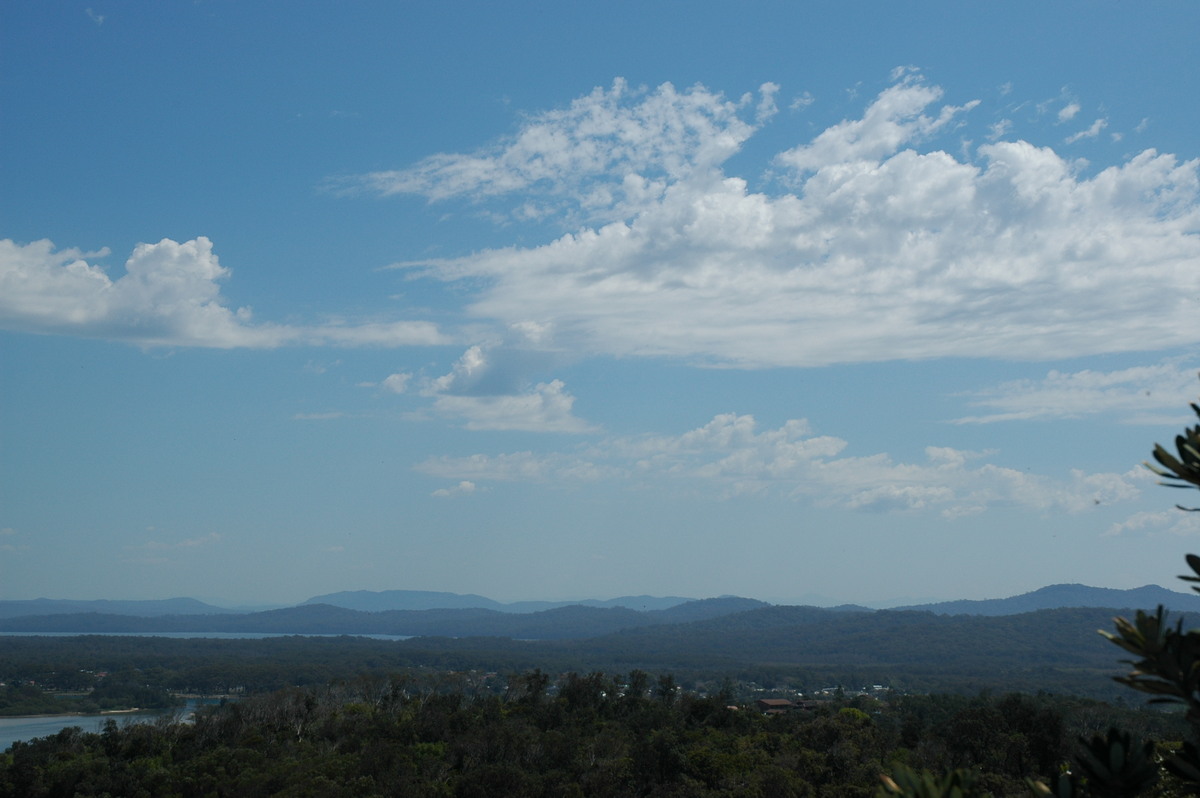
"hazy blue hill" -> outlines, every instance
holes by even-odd
[[[306,604],[294,607],[242,614],[186,615],[139,617],[100,613],[80,613],[0,619],[0,632],[113,632],[146,633],[160,632],[298,634],[377,634],[450,637],[502,637],[534,640],[578,639],[606,635],[618,630],[715,616],[762,604],[750,599],[726,598],[692,602],[662,611],[641,612],[623,607],[596,607],[572,605],[531,613],[503,612],[487,608],[363,611],[326,604]]]
[[[826,608],[837,612],[871,612],[876,611],[876,608],[853,604],[844,604],[836,606],[828,607]]]
[[[576,601],[559,602],[533,601],[514,602],[503,606],[507,611],[518,612],[530,612],[577,605],[600,608],[612,608],[617,607],[646,612],[664,610],[693,601],[694,599],[673,596],[659,597],[645,595],[625,596],[604,600],[591,599]]]
[[[825,624],[842,623],[855,613],[844,610],[806,606],[767,605],[745,611],[712,618],[691,625],[697,630],[720,633],[731,630],[754,631],[770,631],[788,627]],[[875,614],[875,610],[863,610],[863,614]]]
[[[433,591],[405,590],[361,591],[343,591],[310,598],[303,604],[325,604],[370,612],[402,610],[467,609],[480,608],[512,613],[533,613],[570,606],[584,606],[598,608],[626,608],[639,611],[664,610],[693,600],[681,597],[627,596],[604,600],[591,599],[576,601],[524,601],[505,604],[480,595]]]
[[[656,622],[647,614],[621,607],[590,607],[578,605],[572,605],[552,609],[537,613],[508,615],[499,622],[490,625],[487,634],[518,639],[538,639],[542,640],[586,638],[607,634],[625,628],[650,624]],[[467,636],[464,632],[456,636]]]
[[[84,613],[100,613],[146,617],[173,615],[203,615],[229,613],[230,610],[213,606],[191,598],[177,598],[158,600],[65,600],[40,598],[31,600],[10,600],[0,601],[0,619],[34,615],[50,615]]]
[[[625,609],[651,615],[654,623],[670,623],[724,616],[731,613],[774,606],[754,599],[734,597],[695,600],[676,596],[658,597],[646,595],[626,596],[603,600],[591,599],[572,602],[526,601],[505,604],[477,594],[411,590],[368,591],[359,589],[314,596],[291,610],[323,605],[366,613],[488,610],[495,613],[529,615],[575,606],[593,609]],[[1151,609],[1160,604],[1175,612],[1200,613],[1200,595],[1174,591],[1152,585],[1129,590],[1105,589],[1076,584],[1059,584],[1009,598],[984,600],[963,600],[899,607],[894,609],[932,612],[939,615],[966,615],[999,616],[1059,608],[1082,607]],[[274,618],[293,618],[283,610],[226,609],[187,597],[159,600],[70,600],[64,599],[0,600],[0,620],[33,616],[86,615],[126,616],[139,618],[245,616],[254,619],[250,626]],[[839,613],[875,612],[869,608],[852,605],[821,609]],[[190,621],[180,620],[171,623],[192,627]],[[428,616],[445,621],[453,616]],[[420,628],[431,628],[431,624],[421,622]],[[237,625],[233,620],[218,623]],[[310,617],[301,612],[296,618]]]
[[[358,634],[381,633],[371,627],[372,614],[326,604],[313,604],[234,616],[220,616],[214,619],[221,621],[221,628],[210,631],[258,633],[318,634]],[[196,627],[187,631],[209,631]]]
[[[929,611],[941,615],[967,615],[1000,616],[1050,609],[1082,607],[1128,609],[1137,608],[1149,610],[1161,605],[1175,612],[1200,613],[1200,595],[1173,591],[1154,585],[1149,585],[1134,589],[1124,590],[1091,587],[1078,584],[1061,584],[1049,586],[1021,595],[1004,599],[951,601],[896,609]]]
[[[658,623],[683,623],[727,616],[769,606],[766,602],[753,599],[730,596],[690,601],[650,613]]]
[[[506,605],[480,595],[445,592],[412,590],[360,591],[343,591],[310,598],[301,605],[324,604],[368,612],[376,612],[396,610],[471,609],[478,608],[505,611]]]
[[[534,640],[581,639],[609,634],[620,630],[677,622],[684,616],[672,615],[679,607],[663,611],[641,612],[623,607],[596,607],[580,605],[569,605],[531,613],[500,613],[484,610],[469,611],[455,610],[397,611],[379,613],[379,619],[392,633],[416,636],[471,637],[479,636]],[[732,610],[739,605],[732,603],[718,603],[696,611],[705,617]]]

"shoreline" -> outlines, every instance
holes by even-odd
[[[33,719],[75,716],[85,718],[91,718],[115,715],[141,713],[166,713],[177,710],[183,713],[189,702],[199,702],[235,701],[244,696],[229,694],[221,694],[213,695],[177,693],[175,697],[184,699],[184,703],[171,707],[145,708],[137,707],[125,709],[107,710],[101,710],[97,712],[86,712],[70,711],[50,713],[24,714],[10,715],[0,714],[0,721],[8,719],[18,720],[22,719],[29,720]]]
[[[125,714],[156,711],[154,710],[134,707],[130,709],[112,710],[103,710],[91,713],[70,712],[30,714],[12,715],[0,715],[0,721],[11,719],[17,720],[22,719],[31,719],[65,717],[75,716],[77,717],[98,718],[108,715]]]

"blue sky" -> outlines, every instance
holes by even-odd
[[[156,598],[185,595],[229,603],[289,603],[340,589],[473,591],[501,600],[740,594],[774,601],[875,603],[1006,596],[1065,581],[1120,588],[1175,583],[1185,552],[1200,549],[1200,524],[1138,464],[1189,421],[1187,403],[1200,394],[1200,194],[1198,6],[1190,3],[742,3],[108,2],[7,4],[0,24],[0,598]]]

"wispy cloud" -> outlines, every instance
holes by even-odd
[[[1065,142],[1069,144],[1074,143],[1085,138],[1096,138],[1102,130],[1106,128],[1108,124],[1107,119],[1096,119],[1089,128],[1078,132],[1066,138]]]
[[[532,452],[431,458],[418,466],[419,471],[434,476],[478,482],[495,481],[555,482],[562,484],[611,480],[644,489],[655,484],[662,489],[696,492],[712,498],[746,495],[770,495],[865,511],[933,511],[949,518],[972,514],[993,506],[1018,506],[1039,511],[1079,512],[1098,505],[1131,500],[1141,493],[1130,474],[1072,472],[1063,480],[1034,475],[985,462],[990,455],[944,447],[927,447],[924,463],[897,462],[885,453],[845,456],[846,440],[813,434],[805,420],[791,420],[779,428],[760,430],[752,416],[728,414],[714,417],[707,425],[679,435],[614,438],[575,453],[536,454]]]
[[[789,105],[789,110],[796,111],[804,110],[814,103],[816,99],[810,92],[805,91],[795,97]]]
[[[14,553],[27,550],[29,546],[10,542],[6,539],[13,538],[17,535],[17,531],[10,527],[0,528],[0,551]]]
[[[155,566],[173,564],[178,556],[190,551],[219,544],[223,536],[219,533],[213,532],[194,538],[173,541],[151,540],[139,545],[124,547],[129,554],[122,558],[122,562]]]
[[[996,141],[1008,135],[1012,128],[1012,120],[1005,118],[994,123],[989,127],[989,131],[986,137],[989,141]]]
[[[530,115],[513,137],[471,154],[436,154],[407,169],[376,172],[333,180],[327,186],[340,191],[364,190],[384,194],[418,194],[435,201],[459,197],[480,199],[519,194],[522,200],[512,213],[519,217],[546,213],[537,203],[547,203],[561,211],[581,211],[588,215],[611,215],[613,208],[638,207],[660,192],[665,183],[714,168],[739,150],[742,143],[775,112],[774,95],[779,87],[768,83],[760,88],[757,101],[749,93],[733,102],[700,86],[681,91],[667,82],[653,90],[632,87],[619,78],[608,88],[598,88],[564,108]]]
[[[163,551],[170,550],[191,549],[219,543],[223,536],[219,533],[213,532],[203,536],[171,542],[165,542],[157,540],[148,541],[142,545],[128,548]]]
[[[1148,511],[1135,513],[1123,521],[1112,524],[1103,535],[1109,537],[1134,534],[1141,535],[1164,534],[1176,536],[1193,536],[1200,535],[1200,514],[1185,512],[1178,510]]]
[[[992,423],[1001,421],[1078,418],[1102,414],[1115,416],[1124,422],[1157,424],[1178,421],[1180,408],[1193,401],[1198,391],[1197,374],[1200,366],[1182,361],[1169,361],[1163,363],[1108,372],[1084,371],[1068,373],[1049,371],[1044,379],[1011,381],[968,395],[973,406],[991,408],[998,412],[955,419],[953,423],[962,424]]]

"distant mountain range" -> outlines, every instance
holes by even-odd
[[[228,609],[218,607],[190,598],[178,598],[157,600],[64,600],[40,598],[31,600],[0,600],[0,618],[9,618],[33,615],[54,615],[74,613],[105,613],[144,617],[168,615],[200,615],[228,613]]]
[[[597,607],[574,605],[527,613],[503,612],[482,608],[364,611],[324,604],[305,604],[289,608],[241,614],[171,615],[151,617],[92,612],[25,616],[0,619],[0,633],[220,633],[374,635],[508,638],[518,640],[584,639],[642,626],[681,624],[772,606],[753,599],[730,597],[686,602],[663,610],[638,611],[622,607]]]
[[[593,599],[578,601],[524,601],[505,604],[479,595],[410,590],[364,591],[338,592],[310,598],[302,604],[324,604],[369,612],[399,610],[466,609],[479,608],[512,613],[529,613],[570,606],[585,606],[603,608],[621,607],[638,611],[664,610],[696,599],[679,597],[627,596],[602,601]]]
[[[1047,609],[1076,608],[1153,609],[1159,605],[1176,612],[1200,613],[1200,596],[1195,593],[1181,593],[1153,585],[1124,590],[1091,587],[1079,584],[1059,584],[1045,587],[1035,591],[1004,599],[976,600],[963,600],[905,607],[897,609],[929,611],[941,615],[961,615],[1004,616]]]
[[[318,596],[293,607],[254,612],[234,612],[188,598],[153,601],[77,601],[44,599],[0,602],[0,633],[165,633],[331,634],[509,638],[530,640],[581,639],[648,627],[709,621],[739,614],[739,623],[749,622],[748,610],[765,610],[774,606],[754,599],[731,597],[697,600],[674,597],[628,596],[605,601],[500,603],[482,596],[423,591],[397,590],[380,592],[348,591]],[[1200,596],[1149,586],[1126,591],[1075,585],[1055,585],[1011,598],[976,601],[956,601],[906,607],[895,610],[946,616],[1008,616],[1044,610],[1083,608],[1129,611],[1164,606],[1170,610],[1200,615]],[[822,618],[882,612],[854,605],[833,608],[777,607],[778,611],[819,613]],[[772,617],[770,611],[756,614],[758,621]]]

